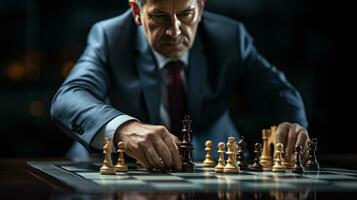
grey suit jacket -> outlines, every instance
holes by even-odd
[[[145,38],[139,36],[136,25],[133,20],[129,10],[121,15],[95,24],[90,31],[86,49],[54,97],[51,106],[51,116],[59,128],[81,144],[89,151],[96,151],[91,145],[92,140],[99,129],[109,121],[117,116],[125,114],[136,118],[143,122],[153,124],[160,124],[159,111],[159,105],[161,96],[160,81],[160,74],[151,50]],[[193,122],[192,126],[194,134],[203,139],[206,134],[216,136],[237,135],[237,131],[228,113],[228,100],[239,88],[245,88],[255,105],[265,108],[270,114],[269,122],[276,124],[283,121],[296,122],[306,127],[307,122],[303,104],[300,95],[288,82],[282,73],[269,63],[259,54],[254,46],[253,41],[241,23],[231,19],[205,11],[197,33],[196,39],[190,53],[189,66],[185,72],[187,79],[188,93],[187,97],[188,107],[187,113],[192,117]]]

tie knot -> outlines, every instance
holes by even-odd
[[[181,70],[183,66],[183,63],[180,61],[172,61],[168,62],[165,66],[165,67],[167,70],[169,75],[180,73]]]

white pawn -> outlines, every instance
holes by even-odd
[[[218,163],[215,168],[215,172],[218,172],[219,173],[223,172],[225,165],[224,152],[225,154],[225,144],[222,142],[221,141],[218,145],[218,151],[217,151],[219,156]]]
[[[282,158],[283,152],[283,144],[279,143],[277,143],[275,147],[276,148],[275,153],[275,157],[276,157],[274,165],[272,169],[273,172],[285,172],[285,168],[282,163],[283,161],[283,156]]]
[[[128,167],[125,163],[124,156],[124,154],[126,147],[124,142],[119,142],[118,144],[118,148],[117,153],[118,151],[118,157],[117,164],[115,166],[115,170],[118,172],[126,172],[128,171]]]
[[[206,167],[211,167],[215,166],[215,163],[213,159],[212,158],[211,151],[212,153],[212,142],[211,140],[207,140],[205,143],[205,152],[206,150],[205,160],[203,162],[203,166]]]
[[[234,137],[229,137],[228,139],[227,146],[227,150],[226,154],[228,155],[227,163],[224,168],[223,172],[226,173],[239,173],[240,171],[240,170],[237,164],[236,160],[237,156],[236,157],[237,151],[237,145]]]
[[[105,137],[103,149],[104,159],[102,167],[100,169],[100,174],[115,174],[115,169],[112,163],[111,155],[112,149],[112,144],[110,140],[106,137]]]

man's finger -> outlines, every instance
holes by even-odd
[[[179,145],[180,146],[182,142],[180,141],[178,137],[177,137],[172,134],[171,134],[174,139],[174,141],[177,147],[177,149],[179,149]]]
[[[302,127],[297,124],[292,124],[289,128],[287,144],[285,150],[285,159],[290,159],[292,154],[293,154],[295,146],[298,136],[298,134],[300,130]]]
[[[154,146],[156,150],[156,151],[161,159],[162,159],[164,166],[166,169],[170,169],[173,165],[173,160],[172,162],[171,154],[169,149],[165,143],[162,139],[158,137],[154,142]]]
[[[297,139],[297,145],[301,145],[304,149],[307,144],[308,138],[309,140],[308,134],[306,129],[302,128],[299,131]]]
[[[302,128],[299,132],[297,140],[297,145],[301,145],[302,147],[302,161],[304,162],[306,159],[308,155],[307,152],[307,144],[309,140],[309,137],[306,129],[304,128]]]
[[[289,123],[285,122],[283,123],[282,123],[277,127],[276,134],[276,143],[282,143],[284,146],[285,148],[286,144],[286,143],[288,135],[289,130],[288,126],[289,128]]]
[[[307,159],[309,154],[307,146],[308,147],[308,145],[307,145],[309,140],[308,138],[306,141],[305,148],[304,146],[302,152],[302,156],[301,160],[302,158],[302,163],[305,163]]]
[[[147,169],[151,169],[152,167],[149,162],[146,158],[144,154],[139,150],[138,149],[135,153],[129,150],[129,149],[126,151],[126,155],[127,154],[131,157],[139,161],[139,162],[143,167]]]
[[[163,164],[160,159],[156,151],[152,145],[150,144],[146,144],[148,145],[141,145],[140,147],[142,151],[143,151],[146,158],[153,167],[157,169],[161,169],[164,168]]]
[[[180,158],[178,146],[176,146],[177,144],[175,140],[178,139],[178,138],[172,135],[172,134],[168,132],[162,136],[163,140],[168,148],[169,148],[174,165],[175,169],[177,170],[181,170],[182,165],[181,162],[181,158]]]

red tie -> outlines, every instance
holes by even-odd
[[[180,132],[182,127],[181,122],[183,118],[186,111],[186,99],[185,90],[182,78],[180,74],[181,70],[182,70],[183,64],[181,61],[171,61],[166,64],[165,68],[167,69],[168,75],[167,93],[168,95],[168,110],[170,118],[170,125],[171,125],[170,129],[171,133],[175,134],[176,136],[180,136]]]

